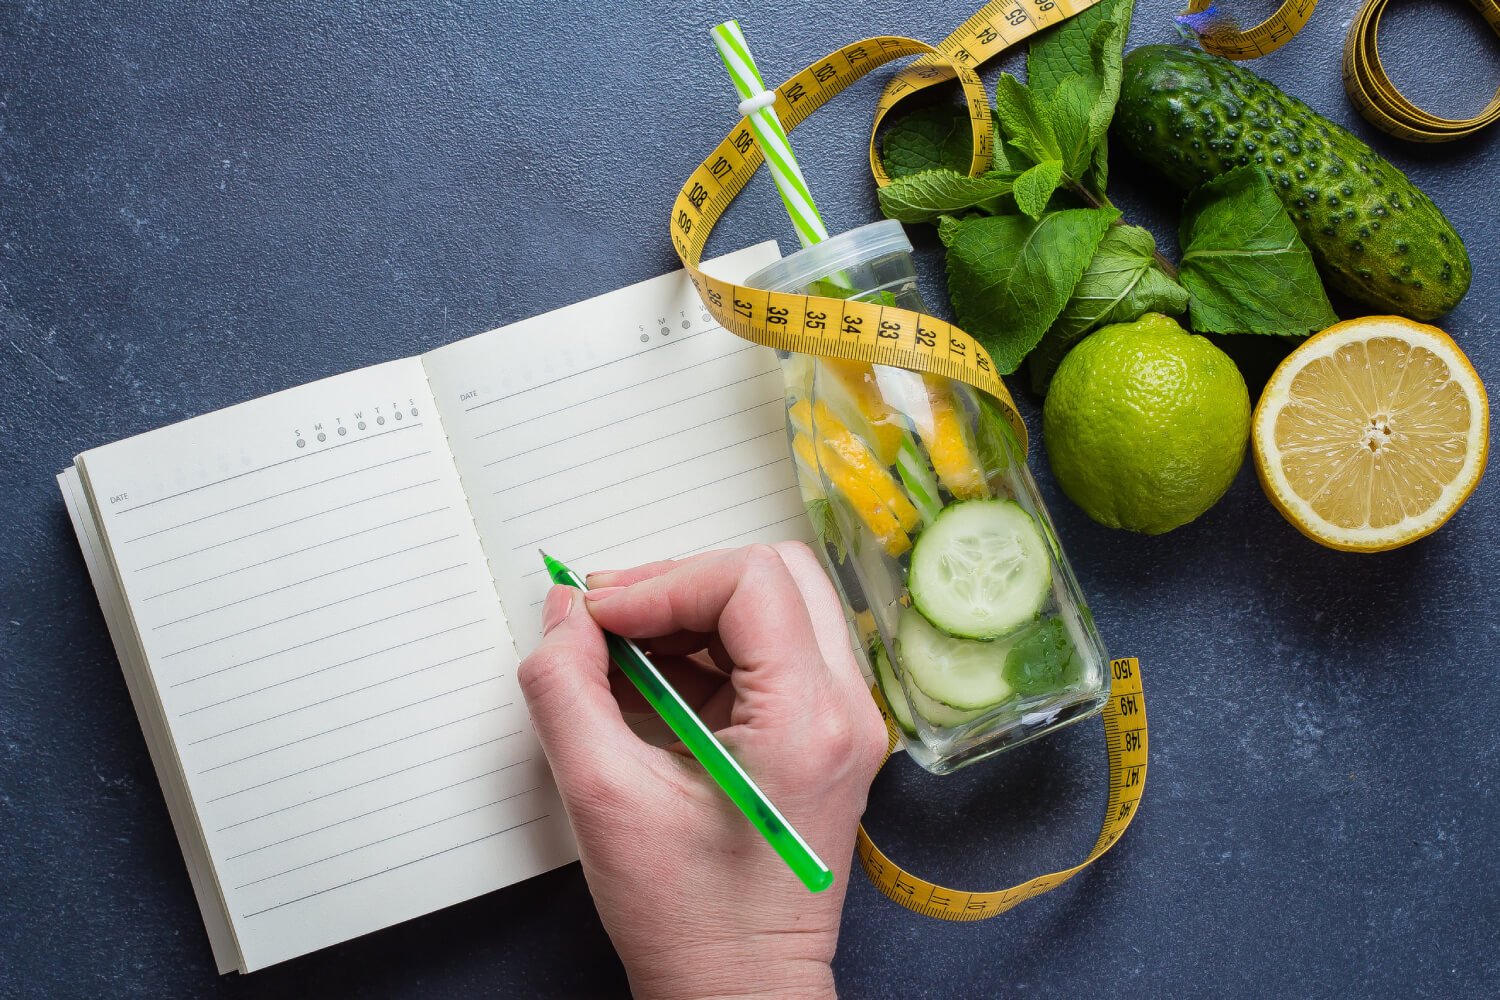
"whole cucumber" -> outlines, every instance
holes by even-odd
[[[1400,171],[1354,135],[1240,65],[1197,49],[1172,44],[1138,47],[1127,55],[1113,133],[1118,142],[1185,192],[1237,166],[1254,163],[1263,167],[1329,285],[1378,310],[1429,321],[1451,310],[1469,289],[1472,268],[1461,238],[1439,208]]]

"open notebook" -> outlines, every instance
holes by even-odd
[[[539,545],[585,572],[725,546],[808,534],[784,438],[781,381],[774,355],[717,327],[681,271],[403,360],[297,387],[84,453],[59,478],[175,825],[220,971],[250,971],[491,891],[576,859],[576,848],[515,680],[517,661],[534,643],[547,584],[537,553]],[[777,258],[770,242],[719,259],[716,272],[734,280]]]

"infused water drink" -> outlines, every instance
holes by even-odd
[[[930,771],[941,774],[1086,717],[1101,709],[1109,691],[1106,654],[1026,463],[1025,448],[994,401],[961,382],[882,365],[788,354],[781,357],[787,390],[787,432],[805,502],[876,682],[900,727],[912,757]],[[898,221],[865,226],[809,247],[756,273],[745,284],[776,291],[878,301],[925,313],[906,236]]]

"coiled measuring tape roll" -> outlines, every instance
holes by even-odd
[[[895,366],[944,376],[968,384],[994,398],[1023,443],[1027,430],[984,348],[959,328],[939,318],[876,303],[759,290],[710,277],[697,266],[712,228],[763,160],[748,123],[742,120],[685,182],[672,208],[671,238],[708,311],[726,328],[755,343],[785,351]],[[975,145],[969,172],[976,176],[988,169],[993,158],[989,98],[972,68],[1015,43],[1092,5],[1097,0],[992,0],[938,47],[896,36],[875,37],[847,45],[796,74],[775,91],[775,108],[788,132],[849,85],[885,62],[908,56],[919,57],[893,77],[878,101],[874,129],[901,100],[942,82],[957,81],[968,104]],[[1110,697],[1103,710],[1109,773],[1109,796],[1099,838],[1083,863],[1000,891],[965,891],[943,887],[914,876],[881,853],[861,825],[855,850],[874,885],[889,898],[919,913],[941,919],[969,921],[996,916],[1023,901],[1061,885],[1105,853],[1119,839],[1133,818],[1145,784],[1148,746],[1144,699],[1138,663],[1133,659],[1112,660]],[[898,743],[899,731],[877,689],[876,696],[889,731],[887,759]],[[889,182],[876,154],[872,129],[870,163],[879,184]]]
[[[1357,111],[1374,126],[1398,138],[1425,143],[1445,142],[1467,137],[1500,119],[1500,89],[1480,113],[1468,119],[1449,119],[1423,111],[1401,94],[1386,74],[1377,49],[1378,25],[1389,0],[1364,0],[1350,24],[1343,52],[1342,76],[1346,91]],[[1196,32],[1204,50],[1238,61],[1268,54],[1290,41],[1308,22],[1318,0],[1287,0],[1259,25],[1240,31],[1229,19],[1217,17],[1224,5],[1213,0],[1191,0],[1181,21]],[[1469,0],[1494,31],[1500,36],[1500,0]]]

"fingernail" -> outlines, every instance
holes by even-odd
[[[599,589],[610,586],[610,581],[614,579],[619,575],[619,571],[599,571],[590,573],[586,577],[586,582],[590,589]]]
[[[627,588],[619,586],[607,586],[605,587],[592,588],[585,594],[586,600],[595,601],[600,600],[611,595]]]
[[[542,622],[542,630],[543,636],[547,634],[567,617],[573,605],[574,588],[559,585],[554,587],[549,591],[544,604]]]

